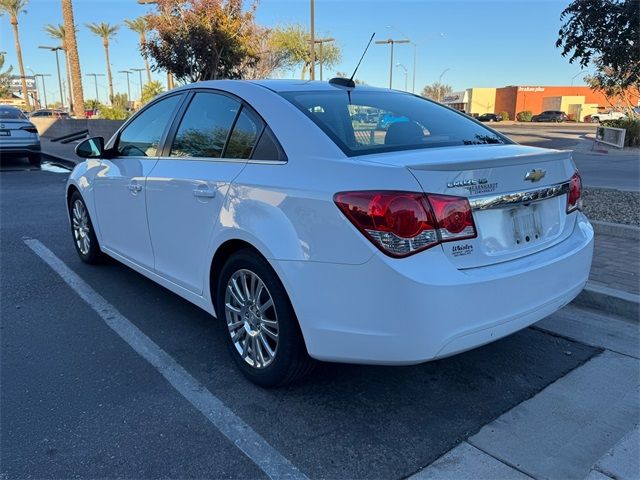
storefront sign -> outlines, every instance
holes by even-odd
[[[20,76],[10,76],[10,83],[9,87],[12,92],[21,92],[22,87],[21,78]],[[27,90],[30,92],[36,92],[37,90],[36,84],[36,80],[34,76],[25,76],[25,80],[27,85]]]
[[[545,91],[545,87],[533,86],[521,86],[523,87],[518,87],[518,92],[543,92]]]

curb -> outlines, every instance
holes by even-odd
[[[640,295],[634,294],[620,290],[593,284],[588,281],[585,288],[572,303],[577,305],[595,309],[623,317],[634,322],[640,322]]]
[[[614,236],[627,239],[640,240],[640,227],[630,225],[598,221],[590,221],[596,234]]]

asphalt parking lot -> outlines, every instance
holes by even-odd
[[[293,468],[283,473],[318,478],[404,478],[424,467],[493,420],[600,353],[601,349],[530,328],[490,345],[447,359],[412,367],[383,367],[323,364],[306,380],[285,389],[263,390],[247,382],[230,361],[214,318],[114,260],[97,267],[80,263],[72,244],[64,204],[65,171],[30,170],[16,161],[6,162],[0,175],[2,261],[0,266],[1,290],[1,472],[11,478],[128,477],[266,478],[265,459],[248,456],[166,380],[162,373],[127,344],[84,299],[28,246],[36,239],[94,291],[198,382],[198,389],[209,392]]]

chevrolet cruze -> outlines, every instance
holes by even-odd
[[[593,229],[581,211],[581,180],[569,152],[521,146],[463,114],[412,94],[339,82],[277,81],[215,81],[198,83],[175,89],[155,99],[124,124],[106,144],[102,138],[87,139],[76,150],[86,160],[75,167],[67,186],[67,203],[74,245],[83,261],[95,264],[106,253],[217,317],[233,360],[249,379],[263,386],[283,385],[309,372],[315,360],[374,364],[405,365],[441,358],[483,345],[531,325],[570,302],[586,285],[592,257]],[[384,129],[354,121],[358,113],[401,118]]]

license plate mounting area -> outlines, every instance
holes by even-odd
[[[534,204],[527,206],[523,206],[511,209],[509,212],[513,224],[514,242],[517,245],[524,246],[539,241],[542,237],[542,231],[540,218],[537,206]]]

